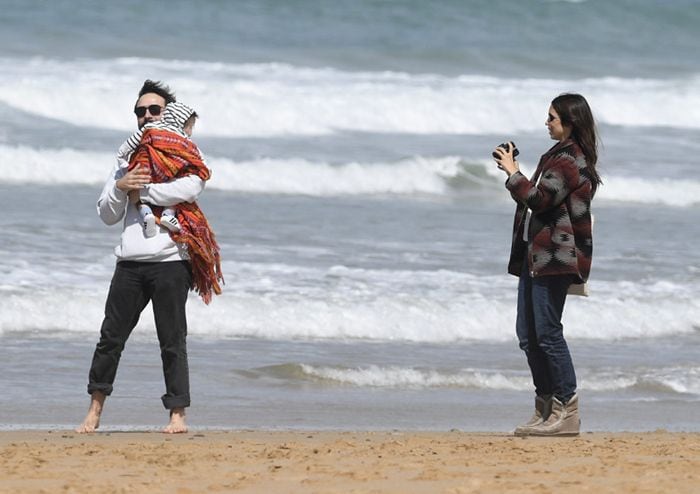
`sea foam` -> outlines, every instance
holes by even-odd
[[[435,74],[412,74],[397,72],[350,72],[327,68],[310,68],[276,63],[254,64],[236,64],[129,58],[102,60],[9,59],[0,57],[0,102],[27,113],[76,125],[132,131],[133,119],[130,109],[144,72],[158,73],[176,89],[181,100],[193,106],[202,117],[197,130],[202,135],[234,137],[254,136],[325,135],[346,131],[384,133],[429,134],[514,134],[542,129],[550,100],[556,94],[573,90],[586,95],[600,123],[625,126],[660,126],[700,129],[700,76],[675,79],[628,79],[613,77],[579,80],[533,79],[511,79],[478,75],[446,76]],[[94,119],[94,108],[100,108],[100,119]]]
[[[279,159],[264,157],[252,160],[237,160],[230,157],[208,156],[208,162],[214,173],[207,187],[234,192],[272,194],[300,194],[310,196],[345,196],[374,194],[427,195],[447,196],[476,191],[491,191],[500,198],[504,198],[502,177],[490,160],[455,156],[415,156],[392,162],[359,162],[331,163],[300,158]],[[0,145],[0,183],[73,184],[102,186],[115,162],[113,153],[87,151],[68,148],[37,148],[26,146]],[[604,186],[600,188],[597,198],[612,202],[656,204],[671,206],[693,206],[700,202],[700,180],[606,175]]]
[[[188,306],[189,332],[200,337],[224,338],[305,339],[397,341],[443,343],[461,341],[514,342],[516,291],[514,278],[507,276],[481,276],[453,271],[393,271],[388,269],[308,268],[289,265],[277,266],[228,262],[223,271],[237,274],[226,286],[224,293],[207,306],[192,293]],[[568,338],[612,341],[630,338],[643,339],[695,333],[700,316],[700,299],[694,284],[659,280],[654,283],[633,283],[626,281],[591,281],[592,297],[569,297],[563,321]],[[96,277],[90,278],[83,286],[72,286],[63,279],[55,280],[48,276],[42,277],[38,268],[32,284],[0,286],[0,333],[27,332],[54,336],[97,332],[101,322],[108,283],[108,273],[102,272],[103,282],[99,289]],[[154,322],[150,311],[144,311],[139,325],[145,335],[153,335]]]

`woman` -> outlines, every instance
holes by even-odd
[[[561,319],[567,292],[571,284],[585,284],[589,275],[592,251],[592,226],[590,203],[601,180],[596,170],[597,156],[597,136],[593,117],[587,101],[579,94],[563,94],[552,100],[546,124],[551,138],[558,142],[542,156],[533,177],[529,180],[519,171],[518,163],[514,160],[512,143],[497,147],[493,152],[499,167],[507,173],[506,187],[517,204],[513,233],[513,240],[508,272],[519,277],[516,329],[520,348],[525,351],[536,391],[535,414],[528,422],[516,428],[515,434],[545,436],[578,435],[580,427],[575,373],[569,350],[563,335]]]

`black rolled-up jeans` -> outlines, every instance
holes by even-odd
[[[95,350],[89,374],[88,394],[98,390],[107,396],[111,394],[120,358],[126,342],[148,302],[152,302],[157,334],[160,345],[166,392],[161,398],[166,409],[188,407],[190,403],[188,359],[186,345],[187,327],[185,307],[192,280],[192,274],[189,261],[157,262],[144,262],[122,261],[117,264],[111,283],[105,307],[105,316],[101,328],[100,339]]]

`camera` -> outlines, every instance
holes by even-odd
[[[512,149],[512,154],[513,158],[517,157],[519,155],[519,151],[515,145],[511,140],[510,142]],[[503,149],[507,151],[508,149],[508,143],[502,143],[497,146],[497,147]],[[500,158],[498,154],[494,152],[493,151],[492,156],[497,159],[499,159]]]

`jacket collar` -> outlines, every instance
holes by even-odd
[[[543,156],[547,156],[563,150],[575,145],[575,142],[570,138],[568,138],[563,141],[558,142],[547,151]]]
[[[541,157],[537,167],[530,180],[533,184],[537,182],[542,171],[544,164],[550,156],[569,148],[575,145],[575,142],[570,138],[563,141],[557,143],[551,148]]]

